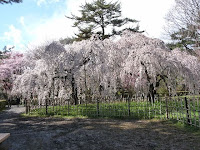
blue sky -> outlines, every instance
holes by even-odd
[[[50,40],[56,40],[60,38],[64,38],[68,36],[72,36],[76,31],[76,29],[71,27],[73,22],[65,17],[65,14],[69,16],[71,12],[77,15],[80,4],[84,4],[85,1],[90,2],[93,0],[23,0],[23,3],[18,4],[14,3],[12,5],[8,4],[0,5],[0,25],[1,23],[0,31],[0,50],[6,45],[14,45],[16,50],[23,51],[28,47],[35,45],[40,45],[40,44]],[[126,17],[136,19],[140,21],[139,25],[140,25],[142,30],[145,30],[147,35],[151,37],[158,38],[162,38],[163,27],[164,23],[164,17],[174,2],[174,0],[125,0],[121,0],[122,8],[122,14]]]
[[[15,45],[18,49],[23,47],[25,45],[32,41],[38,37],[30,30],[34,29],[43,24],[50,18],[54,16],[57,11],[58,13],[61,9],[64,13],[67,8],[66,7],[66,2],[64,1],[53,1],[53,0],[49,2],[41,1],[31,0],[23,0],[23,3],[18,3],[20,4],[13,3],[12,5],[8,4],[0,5],[0,16],[1,20],[0,21],[1,26],[0,31],[0,46],[1,50],[5,45]],[[65,19],[64,14],[63,15],[63,19]]]

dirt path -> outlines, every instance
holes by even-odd
[[[173,127],[169,126],[165,123],[158,121],[154,121],[142,120],[138,121],[132,120],[122,120],[100,119],[69,119],[47,118],[36,118],[20,117],[19,113],[24,111],[24,107],[13,107],[13,108],[4,112],[0,114],[0,132],[3,133],[8,132],[12,135],[4,142],[0,146],[0,150],[80,150],[113,150],[120,150],[124,149],[137,150],[161,150],[200,150],[200,137]]]
[[[5,121],[5,119],[14,118],[14,116],[19,116],[19,114],[25,112],[25,107],[21,106],[18,106],[14,105],[10,108],[6,108],[3,112],[0,112],[0,121]]]

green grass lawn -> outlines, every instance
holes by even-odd
[[[168,108],[168,113],[173,116],[176,114],[181,116],[182,113],[182,115],[186,115],[186,111],[184,105],[180,103],[168,102],[168,107],[166,107],[166,103],[164,101],[160,102],[157,102],[153,104],[152,104],[148,102],[130,102],[129,104],[125,102],[109,103],[99,103],[99,105],[95,104],[85,104],[75,105],[53,106],[49,106],[47,110],[47,114],[50,115],[72,116],[79,116],[77,115],[92,117],[98,116],[103,117],[121,117],[132,116],[137,117],[140,119],[159,117],[165,117]],[[34,109],[29,113],[31,114],[46,115],[46,108],[42,107],[44,108],[40,108]],[[191,109],[191,116],[198,116],[197,107],[198,106],[193,106],[192,103],[190,107]]]
[[[151,103],[147,101],[141,101],[121,102],[104,103],[86,104],[73,105],[53,106],[47,106],[49,107],[34,108],[30,111],[29,115],[36,116],[42,116],[77,117],[89,117],[91,118],[96,117],[119,118],[123,118],[146,119],[150,119],[154,118],[161,119],[173,119],[178,120],[184,123],[188,123],[195,126],[200,126],[200,108],[199,101],[194,99],[192,100],[187,100],[187,103],[188,111],[187,111],[184,98],[178,97],[180,98],[168,99],[167,101],[162,99],[161,101],[156,101],[155,103]]]
[[[149,105],[149,107],[148,108],[146,102],[139,102],[141,103],[133,102],[129,103],[129,104],[125,102],[119,102],[117,103],[113,103],[105,104],[99,103],[99,105],[95,104],[85,104],[75,105],[53,106],[49,106],[47,111],[48,115],[52,115],[71,116],[79,116],[98,117],[119,117],[136,116],[140,118],[144,118],[150,115],[150,118],[154,117],[153,116],[153,112],[155,112],[155,108],[157,108],[157,106]],[[29,113],[32,115],[37,115],[35,114],[42,115],[46,115],[46,108],[36,108],[38,109],[34,109]]]

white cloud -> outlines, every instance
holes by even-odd
[[[72,22],[67,20],[64,15],[60,16],[54,16],[54,17],[47,20],[41,24],[38,25],[31,29],[32,30],[31,34],[34,36],[34,40],[31,42],[34,43],[38,44],[40,43],[51,40],[57,40],[61,38],[65,38],[69,36],[74,34],[74,30],[72,29],[71,28]]]
[[[24,17],[22,15],[19,20],[20,24],[23,26],[25,26],[24,19]]]
[[[41,4],[42,3],[46,3],[46,0],[37,0],[37,5],[40,6]]]
[[[16,28],[14,27],[16,26],[10,25],[9,27],[9,31],[8,32],[4,32],[4,35],[3,40],[5,40],[12,41],[15,45],[21,43],[22,41],[21,30],[20,30]]]
[[[35,0],[38,6],[41,6],[43,4],[49,4],[61,1],[59,0]]]
[[[67,6],[55,11],[53,16],[47,19],[41,18],[39,18],[37,22],[32,24],[25,27],[23,28],[26,29],[27,34],[28,34],[33,37],[33,39],[30,43],[38,44],[51,40],[56,40],[62,38],[68,37],[69,36],[73,36],[75,32],[76,34],[77,29],[72,27],[73,23],[73,21],[69,19],[66,18],[65,15],[70,16],[71,14],[72,13],[77,15],[79,13],[80,7],[81,4],[85,4],[85,2],[91,2],[94,0],[65,0],[65,5]],[[124,17],[128,17],[134,19],[140,20],[139,25],[141,26],[141,30],[145,30],[149,37],[160,38],[161,36],[160,35],[162,31],[162,28],[164,24],[164,17],[171,5],[173,4],[174,0],[148,0],[150,1],[144,0],[121,0],[122,8],[122,14]],[[39,5],[44,4],[55,2],[57,2],[60,0],[52,0],[48,1],[44,0],[37,0],[37,1]],[[24,24],[24,18],[22,17],[19,19],[21,20],[21,24]]]
[[[86,2],[89,3],[93,1],[94,0],[66,0],[67,13],[70,15],[71,13],[76,14],[78,14],[80,9],[80,6],[85,4]]]
[[[163,30],[163,26],[165,23],[165,22],[164,18],[169,9],[172,5],[174,2],[174,0],[121,0],[122,8],[122,12],[123,16],[132,18],[140,21],[139,24],[141,28],[141,30],[145,30],[148,35],[152,37],[158,38],[162,36],[160,35]]]
[[[1,36],[0,40],[4,42],[7,47],[13,47],[14,45],[15,49],[13,49],[19,51],[23,51],[23,50],[25,47],[23,43],[22,32],[21,30],[17,29],[14,25],[10,25],[9,27],[9,31],[5,32],[4,33],[2,37]]]
[[[73,21],[69,19],[68,19],[64,16],[69,16],[72,14],[70,13],[76,14],[78,13],[79,7],[81,3],[84,4],[85,2],[85,0],[75,0],[77,1],[71,0],[66,0],[65,3],[65,9],[55,11],[51,18],[45,19],[40,18],[37,23],[27,26],[25,26],[26,30],[26,33],[32,36],[33,38],[29,45],[33,45],[32,46],[44,43],[47,41],[56,40],[63,38],[74,36],[74,32],[75,34],[77,31],[77,29],[72,27],[73,23]],[[87,2],[89,1],[93,1],[91,0],[87,0]],[[59,1],[57,0],[51,0],[54,1]]]

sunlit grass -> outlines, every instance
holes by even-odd
[[[187,112],[184,99],[179,97],[179,99],[171,99],[154,102],[156,103],[151,103],[147,101],[138,101],[124,102],[126,101],[120,102],[104,103],[86,104],[72,105],[54,106],[50,106],[46,107],[36,108],[31,110],[28,115],[31,116],[50,116],[66,118],[77,118],[75,117],[82,118],[117,118],[124,119],[122,118],[141,119],[153,119],[153,118],[166,120],[169,119],[178,120],[183,123],[187,123],[196,126],[200,126],[200,120],[199,113],[200,107],[197,101],[193,100],[188,100],[187,106],[189,110]]]

